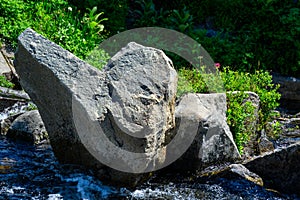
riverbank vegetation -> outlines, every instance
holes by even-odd
[[[276,72],[287,75],[300,76],[300,2],[296,0],[259,0],[255,1],[237,0],[202,0],[198,1],[184,0],[175,0],[171,3],[167,1],[149,0],[113,0],[109,2],[102,0],[49,0],[45,1],[39,0],[30,1],[26,0],[2,0],[0,6],[0,22],[1,26],[0,33],[1,43],[10,43],[15,49],[17,41],[17,36],[25,29],[29,27],[70,51],[84,60],[100,42],[119,32],[138,27],[153,26],[163,27],[179,31],[188,35],[201,44],[218,64],[218,70],[222,78],[226,91],[254,91],[260,96],[261,106],[259,110],[259,121],[258,130],[262,130],[273,115],[273,110],[277,107],[280,96],[277,92],[278,86],[273,85],[270,72]],[[245,94],[240,97],[228,95],[228,108],[227,112],[228,122],[241,152],[249,137],[248,132],[245,128],[245,121],[252,120],[253,108],[247,104],[241,104]],[[198,71],[175,60],[174,64],[179,71],[179,75],[190,81],[185,87],[185,91],[206,92],[206,87]]]

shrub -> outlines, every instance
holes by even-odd
[[[272,82],[272,76],[266,71],[255,71],[255,73],[237,72],[233,71],[226,67],[221,74],[224,84],[226,91],[250,91],[254,92],[258,94],[260,99],[260,106],[259,117],[260,125],[259,130],[263,129],[266,125],[266,124],[272,117],[274,113],[273,110],[279,106],[279,102],[281,95],[276,91],[279,89],[279,85],[274,85]]]
[[[258,131],[265,129],[269,121],[271,121],[274,114],[273,110],[279,105],[280,94],[277,91],[280,86],[272,84],[272,78],[267,71],[257,71],[252,74],[249,73],[232,71],[227,66],[220,74],[224,84],[225,89],[227,92],[227,122],[233,134],[236,143],[240,152],[243,153],[243,148],[250,138],[252,130],[251,131],[247,125],[255,120],[254,111],[254,106],[249,102],[243,101],[249,96],[243,92],[250,91],[257,93],[260,98],[260,107],[258,113],[259,118],[257,128]],[[186,92],[190,92],[205,93],[209,92],[206,84],[204,81],[205,78],[216,78],[210,74],[204,74],[199,71],[200,70],[183,68],[179,70],[179,76],[178,91],[180,95]],[[229,91],[241,91],[237,93],[232,93]]]
[[[1,75],[0,78],[0,86],[2,87],[13,88],[14,86],[14,84],[7,80],[5,76]]]
[[[98,44],[104,39],[100,34],[103,30],[103,25],[101,24],[105,18],[101,18],[103,13],[98,14],[96,7],[83,14],[73,6],[70,6],[67,1],[63,0],[39,1],[13,0],[2,0],[0,6],[0,23],[2,26],[0,30],[0,37],[4,38],[16,46],[17,38],[20,33],[29,27],[65,48],[81,58],[82,58]]]
[[[242,154],[243,152],[244,147],[251,138],[256,138],[254,137],[253,136],[254,132],[253,132],[252,128],[256,128],[250,125],[256,120],[255,112],[254,114],[255,109],[254,105],[250,102],[244,100],[248,98],[248,96],[246,93],[242,92],[235,93],[229,92],[226,94],[227,98],[227,109],[226,114],[227,118],[227,122],[233,134],[235,142],[237,146],[240,153]]]

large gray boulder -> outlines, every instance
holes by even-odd
[[[55,154],[59,161],[63,163],[71,163],[84,165],[94,170],[99,178],[105,182],[116,185],[129,186],[134,186],[146,176],[143,172],[148,172],[161,166],[165,161],[166,151],[163,147],[167,133],[175,127],[174,107],[177,83],[177,75],[170,60],[166,57],[162,51],[148,47],[144,47],[135,43],[130,43],[111,59],[103,71],[99,71],[52,42],[30,29],[26,29],[19,37],[18,48],[15,57],[15,66],[20,78],[21,85],[28,94],[39,110],[47,131]]]
[[[241,158],[232,135],[226,121],[226,95],[222,93],[210,94],[194,94],[190,93],[183,96],[175,109],[176,125],[176,134],[183,132],[185,133],[183,135],[195,134],[195,138],[192,144],[180,159],[174,163],[171,167],[180,170],[199,170],[211,164],[230,161],[235,161]]]

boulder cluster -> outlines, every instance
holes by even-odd
[[[176,96],[177,88],[177,74],[170,59],[160,50],[150,47],[146,47],[133,42],[129,43],[113,56],[101,71],[78,58],[76,56],[30,29],[26,29],[18,38],[18,46],[15,56],[14,65],[22,87],[26,93],[16,94],[7,90],[5,98],[9,98],[12,103],[32,101],[39,109],[20,115],[16,115],[1,121],[1,134],[14,139],[20,139],[36,144],[49,140],[55,155],[60,163],[79,164],[93,170],[98,178],[106,183],[118,186],[133,187],[149,178],[152,172],[163,169],[169,172],[178,171],[188,171],[197,172],[202,171],[198,175],[202,177],[241,177],[260,185],[286,192],[299,193],[300,186],[298,182],[300,175],[298,170],[300,152],[299,143],[283,148],[274,150],[272,142],[262,137],[259,145],[261,156],[253,157],[252,143],[246,145],[245,151],[249,159],[243,161],[234,141],[233,136],[226,122],[226,93],[201,94],[187,93],[180,97]],[[259,96],[249,91],[249,99],[258,110],[259,104]],[[231,163],[220,170],[208,170],[211,166],[222,163]],[[255,122],[249,125],[255,133]]]

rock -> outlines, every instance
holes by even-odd
[[[1,131],[1,135],[6,135],[8,130],[9,130],[9,128],[11,125],[12,121],[8,118],[4,119],[3,118],[0,122]]]
[[[226,122],[226,94],[187,94],[184,95],[175,109],[176,125],[176,130],[177,134],[182,131],[186,135],[192,132],[195,132],[195,139],[190,147],[180,159],[174,163],[171,167],[180,170],[197,170],[202,169],[210,164],[216,163],[220,163],[228,161],[235,161],[240,158],[240,155],[233,139],[233,137]]]
[[[29,111],[17,117],[13,122],[8,130],[7,135],[7,137],[13,139],[21,141],[28,142],[32,144],[38,144],[42,142],[47,142],[48,138],[48,135],[45,129],[43,122],[39,113],[38,110],[32,110],[34,111]]]
[[[261,136],[258,143],[258,147],[260,154],[261,154],[272,151],[274,150],[274,146],[272,142],[268,139],[264,131],[265,130],[262,130],[261,135]]]
[[[47,130],[55,155],[61,163],[71,163],[84,165],[94,170],[99,178],[106,183],[128,187],[133,186],[149,175],[147,172],[164,164],[166,152],[162,146],[165,142],[165,135],[175,126],[174,107],[177,82],[177,75],[170,61],[162,51],[148,47],[144,47],[135,43],[130,43],[112,58],[103,71],[99,71],[60,47],[30,29],[26,29],[19,37],[18,49],[16,54],[15,65],[20,78],[21,84],[38,108]]]
[[[12,46],[4,44],[1,48],[0,55],[0,75],[4,75],[6,78],[8,80],[15,84],[14,87],[14,89],[21,89],[18,76],[13,65],[14,49]]]
[[[14,101],[10,102],[9,100],[9,103],[14,103],[14,104],[10,106],[8,103],[8,107],[6,107],[1,111],[0,118],[1,135],[6,135],[7,132],[12,123],[17,117],[25,112],[35,108],[32,102],[28,102],[15,98]]]
[[[282,130],[282,135],[284,136],[298,138],[300,137],[300,118],[296,118],[290,117],[292,118],[281,118]]]
[[[26,102],[30,101],[30,100],[29,96],[23,91],[21,91],[13,90],[8,88],[2,87],[0,87],[0,112],[3,112],[5,108],[12,106],[18,102]]]
[[[300,118],[291,118],[290,121],[291,124],[300,126]]]
[[[199,176],[202,177],[208,177],[209,179],[224,178],[232,180],[235,179],[239,179],[241,178],[247,180],[256,184],[260,186],[263,186],[263,181],[261,177],[254,173],[248,170],[244,165],[240,164],[229,164],[231,165],[226,165],[220,168],[211,168],[209,167],[201,172]]]
[[[300,194],[300,173],[299,169],[300,163],[300,142],[281,149],[277,149],[273,152],[268,153],[260,156],[255,157],[251,160],[245,161],[244,165],[251,171],[259,175],[264,180],[264,184],[266,188],[271,188],[279,191],[283,193],[294,193],[298,195]]]
[[[292,77],[288,77],[279,75],[274,73],[275,74],[272,74],[274,84],[280,84],[280,87],[278,91],[281,95],[280,106],[286,109],[291,113],[295,114],[300,111],[300,79]]]
[[[11,70],[7,62],[2,53],[1,51],[0,54],[0,75],[4,75],[5,76],[6,74],[10,74],[11,72]]]

